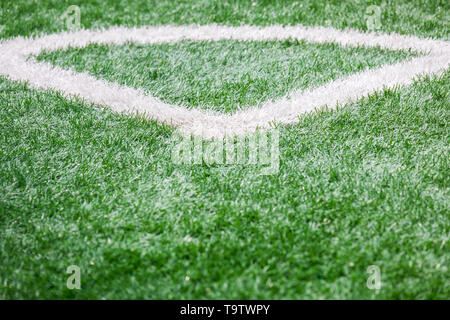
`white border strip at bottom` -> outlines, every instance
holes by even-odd
[[[274,123],[296,123],[301,114],[325,105],[333,109],[338,104],[351,102],[380,89],[410,84],[417,75],[439,74],[448,68],[450,60],[450,42],[392,34],[379,34],[337,30],[332,28],[296,26],[273,26],[265,27],[249,26],[233,27],[213,25],[190,26],[164,26],[133,28],[116,27],[106,30],[84,30],[43,36],[35,39],[19,37],[5,42],[0,42],[0,74],[12,80],[25,81],[33,88],[57,90],[69,98],[75,96],[100,106],[106,106],[116,112],[139,113],[161,122],[176,126],[184,133],[198,135],[208,138],[253,131],[257,128],[268,128]],[[72,47],[84,47],[92,43],[113,44],[122,44],[129,42],[144,44],[174,42],[185,40],[208,40],[215,41],[223,39],[245,40],[252,41],[295,39],[316,43],[332,42],[348,46],[379,47],[392,50],[411,50],[423,53],[423,56],[392,65],[386,65],[376,69],[360,72],[315,88],[293,92],[289,98],[266,102],[262,106],[239,111],[230,115],[167,104],[155,97],[146,94],[141,90],[123,86],[98,79],[86,73],[79,73],[72,70],[65,70],[47,63],[39,63],[33,59],[27,59],[31,55],[36,55],[45,50],[50,51]]]

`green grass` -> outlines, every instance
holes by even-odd
[[[0,36],[7,37],[22,35],[33,35],[61,31],[65,29],[64,21],[60,18],[70,5],[80,5],[82,15],[81,22],[84,28],[98,28],[116,25],[138,26],[152,24],[188,24],[192,23],[205,24],[214,23],[230,25],[239,25],[243,24],[264,25],[276,24],[291,25],[301,24],[308,25],[328,25],[342,29],[349,28],[367,30],[365,15],[366,8],[371,5],[378,5],[382,7],[381,24],[381,31],[449,39],[450,23],[449,15],[450,3],[446,0],[294,0],[258,0],[252,1],[230,0],[178,0],[174,1],[160,0],[136,0],[132,1],[122,0],[109,1],[97,0],[26,0],[16,1],[0,0],[0,21],[5,27]]]
[[[263,298],[448,299],[450,291],[448,250],[450,198],[449,102],[450,74],[448,70],[442,76],[421,79],[410,86],[375,94],[335,111],[321,111],[304,116],[298,124],[280,127],[280,173],[269,176],[254,176],[252,166],[175,165],[170,158],[173,147],[173,129],[143,119],[119,115],[76,101],[69,101],[56,92],[31,90],[27,85],[0,79],[0,299],[71,298],[201,298]],[[233,2],[185,1],[179,6],[167,1],[117,1],[109,4],[84,1],[82,22],[87,27],[93,26],[195,22],[253,23],[257,24],[296,23],[322,24],[329,18],[334,26],[363,28],[364,22],[358,14],[364,10],[364,3],[332,1],[326,15],[322,1],[304,1],[313,11],[298,10],[283,2],[239,5],[239,10],[224,9],[236,6]],[[391,11],[384,15],[383,30],[445,38],[448,33],[448,2],[441,1],[397,1],[400,15],[393,19]],[[54,20],[67,6],[61,1],[24,2],[1,2],[3,37],[54,32],[62,28]],[[370,264],[380,266],[383,285],[378,293],[366,288],[367,268]],[[66,268],[70,265],[81,266],[81,290],[68,290]],[[255,102],[266,94],[256,89],[253,96]],[[98,64],[97,58],[85,61]]]
[[[334,44],[313,44],[302,41],[287,40],[255,42],[237,41],[197,42],[185,41],[174,44],[143,45],[129,44],[123,46],[94,44],[82,49],[73,48],[51,52],[44,52],[37,57],[39,61],[47,61],[65,68],[74,68],[77,72],[87,71],[94,76],[124,85],[143,89],[169,103],[190,107],[215,110],[229,113],[249,106],[258,105],[267,100],[286,96],[295,89],[304,89],[319,85],[346,75],[385,64],[390,64],[418,55],[408,52],[383,50],[379,48],[358,48],[344,47]]]

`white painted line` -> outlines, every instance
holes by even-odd
[[[35,39],[19,37],[5,42],[0,42],[0,74],[12,80],[25,81],[33,88],[57,90],[69,98],[76,96],[100,106],[106,106],[116,112],[139,113],[161,122],[174,125],[187,134],[201,135],[206,138],[221,137],[227,134],[237,134],[253,131],[257,128],[268,128],[274,123],[296,123],[300,115],[323,105],[333,108],[338,104],[354,101],[375,91],[400,85],[409,85],[417,75],[439,74],[448,68],[450,61],[450,42],[393,34],[363,33],[356,30],[342,31],[327,27],[281,26],[258,27],[254,26],[231,27],[214,25],[165,26],[133,28],[116,27],[106,30],[84,30],[43,36]],[[319,87],[297,91],[291,94],[289,99],[284,98],[274,102],[266,102],[262,106],[240,111],[230,115],[167,104],[155,97],[146,94],[141,90],[123,86],[98,79],[86,73],[79,73],[72,70],[64,70],[47,63],[40,63],[27,57],[38,54],[44,50],[50,51],[72,47],[84,47],[92,43],[121,44],[132,42],[143,44],[174,42],[185,40],[214,40],[229,39],[254,41],[273,40],[283,40],[288,38],[317,43],[332,42],[348,46],[379,47],[394,50],[411,50],[424,53],[422,56],[399,63],[361,72],[342,78]]]

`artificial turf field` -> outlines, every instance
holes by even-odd
[[[49,298],[106,299],[127,298],[170,299],[448,299],[450,295],[448,236],[450,231],[449,105],[450,71],[438,76],[422,77],[410,86],[379,92],[334,110],[321,110],[301,117],[297,124],[280,126],[280,168],[277,174],[265,176],[255,175],[252,166],[180,165],[171,161],[174,128],[141,118],[121,115],[82,102],[65,99],[59,92],[31,90],[27,85],[0,77],[0,299],[38,299]],[[360,70],[407,59],[414,53],[310,44],[296,41],[270,42],[219,41],[198,43],[186,41],[175,44],[107,46],[93,45],[86,48],[42,53],[36,59],[94,74],[99,78],[146,90],[166,101],[196,108],[230,112],[289,94],[292,89],[317,85]],[[366,30],[365,10],[370,4],[381,6],[381,30],[449,41],[449,1],[214,1],[1,1],[0,38],[6,39],[65,31],[61,16],[70,4],[81,8],[81,24],[88,29],[118,25],[131,26],[166,24],[214,23],[226,25],[319,25]],[[81,267],[81,290],[68,290],[66,268],[72,264]],[[380,290],[370,290],[366,285],[370,265],[380,267],[382,286]]]

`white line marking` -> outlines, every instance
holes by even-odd
[[[201,135],[206,138],[219,137],[229,134],[240,134],[260,128],[268,128],[274,123],[296,123],[300,115],[323,105],[333,108],[337,105],[353,101],[380,89],[410,84],[415,77],[421,74],[439,74],[448,68],[450,60],[450,42],[393,34],[364,33],[357,31],[342,31],[327,27],[281,26],[258,27],[254,26],[231,27],[214,25],[190,26],[164,26],[133,28],[116,27],[106,30],[84,30],[43,36],[35,39],[19,37],[5,42],[0,42],[0,74],[12,80],[27,81],[31,87],[39,89],[51,89],[59,91],[69,98],[76,96],[100,106],[107,106],[116,112],[139,113],[161,122],[174,125],[187,134]],[[403,62],[357,73],[315,88],[295,91],[289,99],[283,98],[273,102],[269,101],[259,107],[240,111],[230,115],[210,111],[191,109],[166,103],[139,90],[98,79],[84,72],[80,73],[70,70],[64,70],[47,63],[39,63],[32,59],[26,59],[31,55],[36,55],[45,50],[50,51],[72,47],[84,47],[92,43],[121,44],[132,42],[143,44],[174,42],[185,40],[215,40],[228,39],[253,41],[272,40],[283,40],[288,38],[317,43],[332,42],[348,46],[379,47],[394,50],[411,50],[421,52],[426,55]]]

